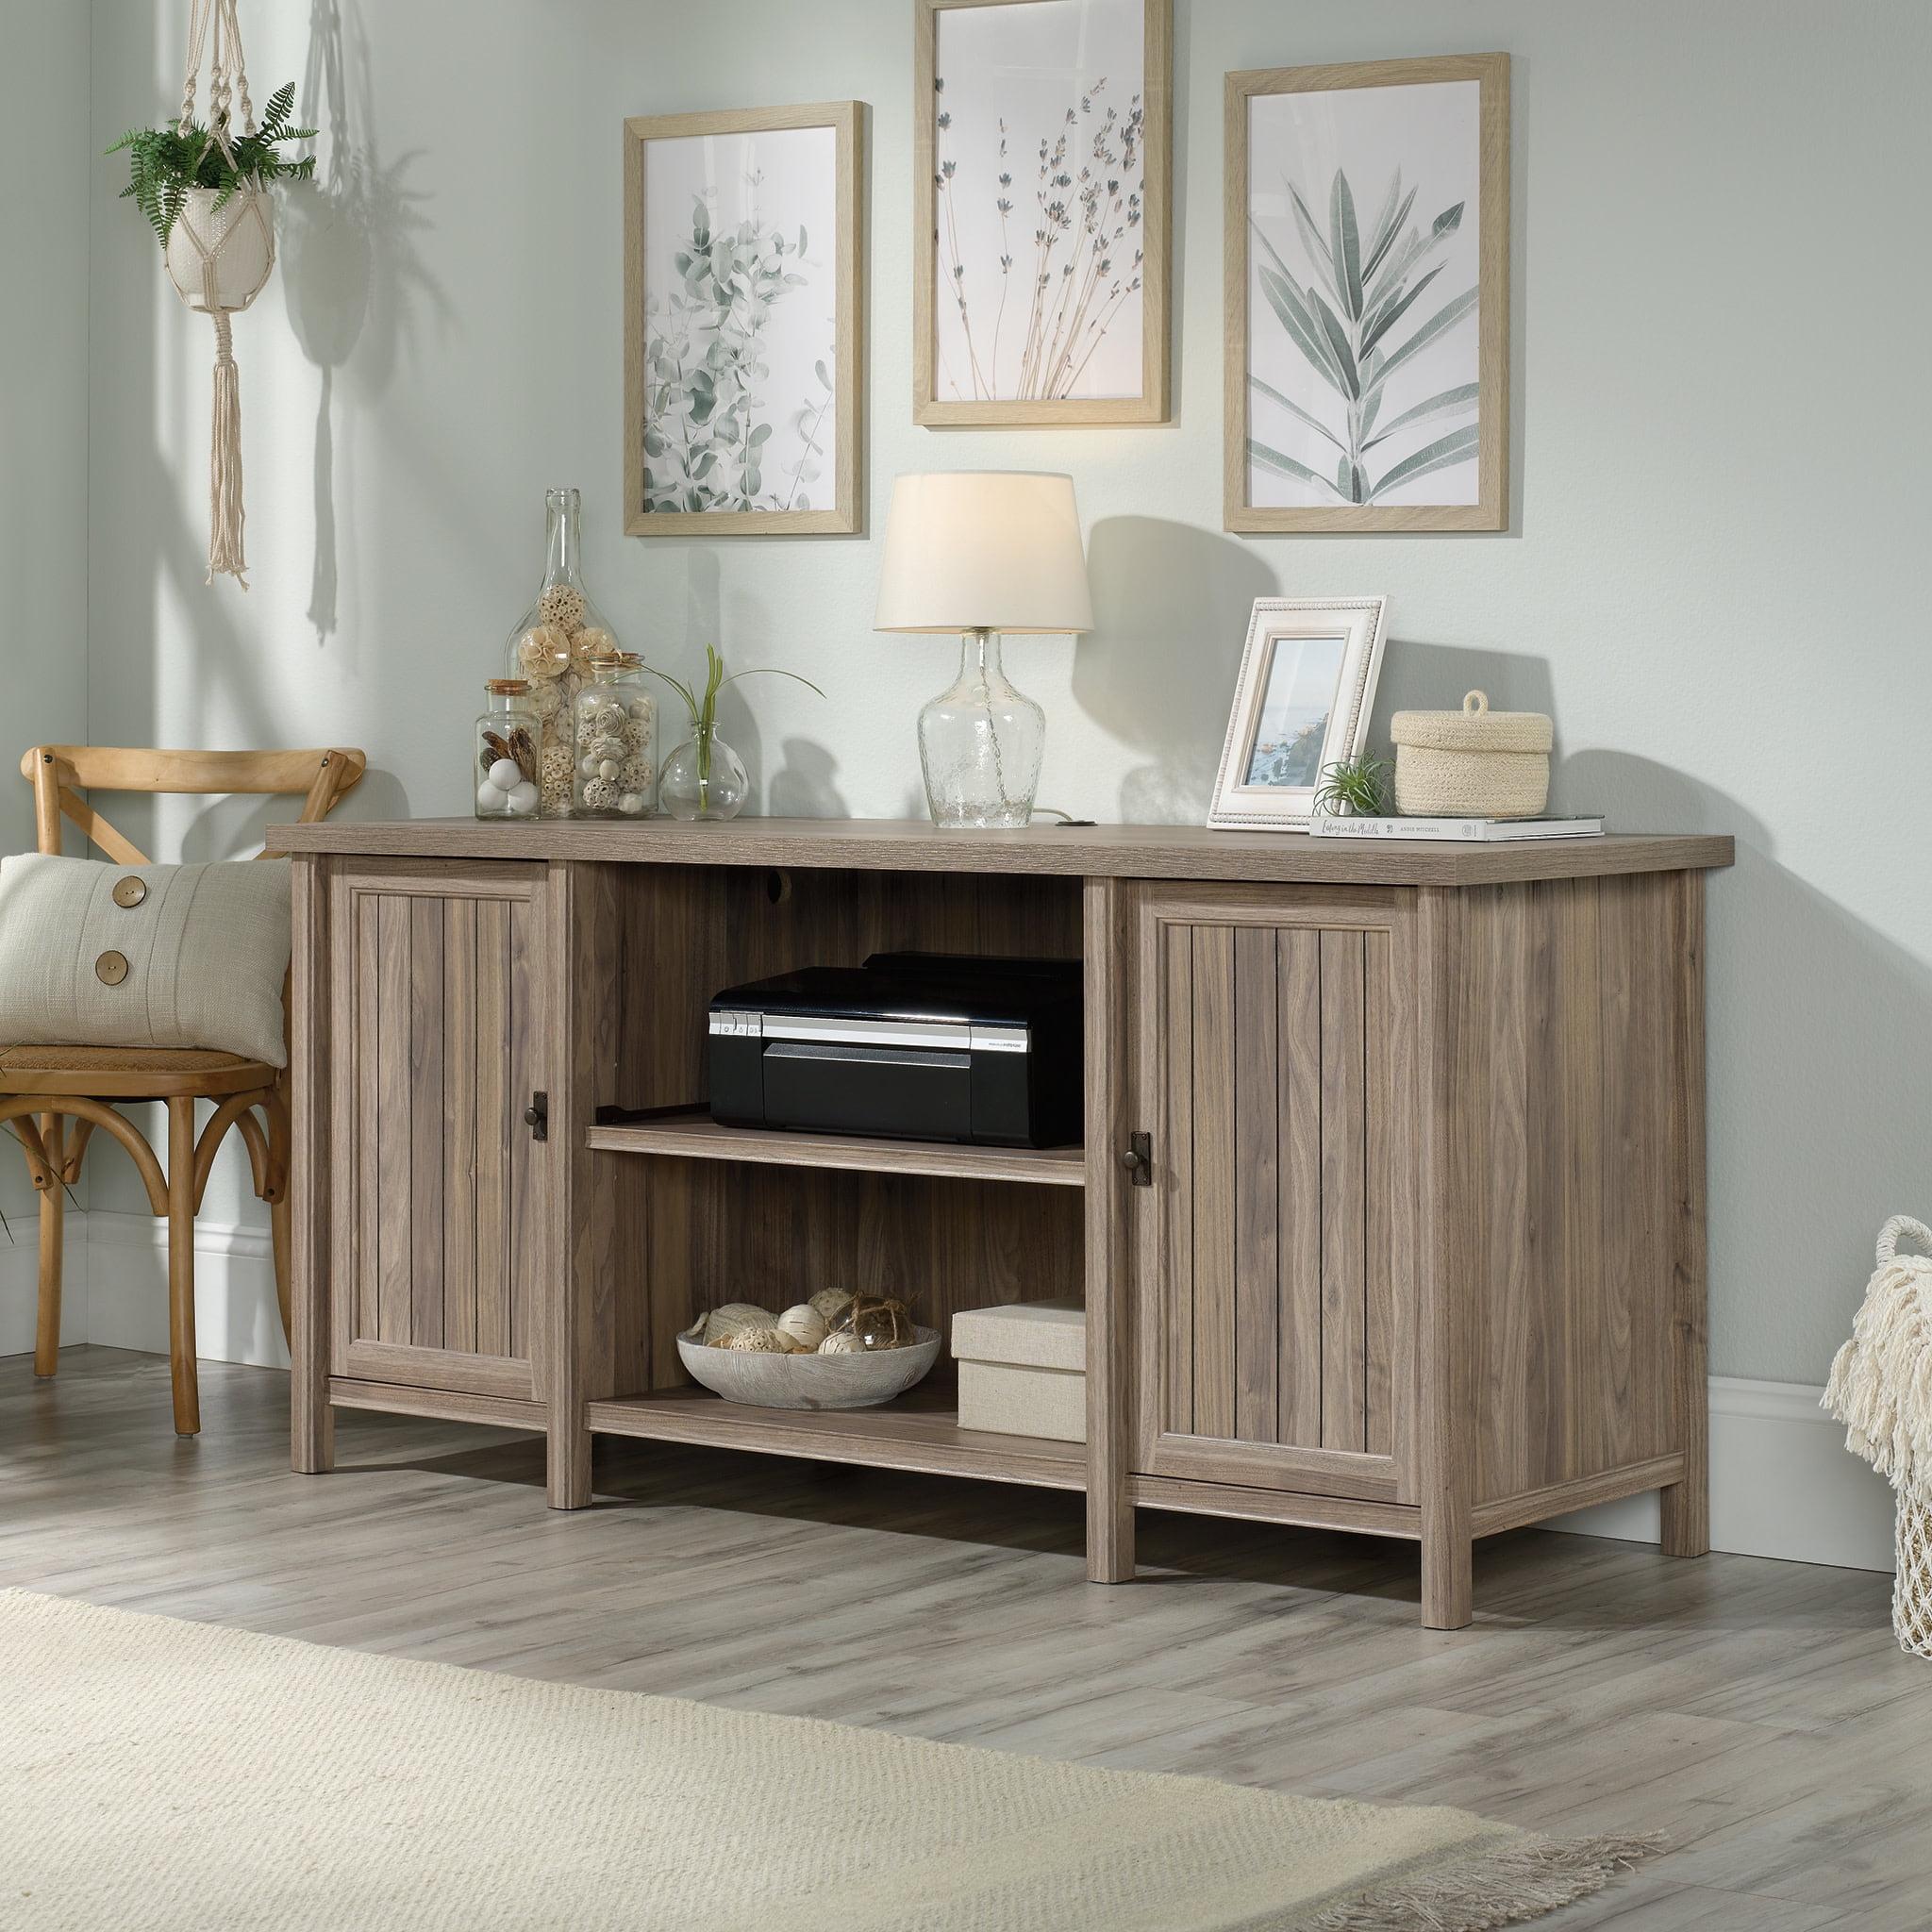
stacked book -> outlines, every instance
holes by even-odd
[[[1507,820],[1460,817],[1341,816],[1318,812],[1309,826],[1315,836],[1356,839],[1417,840],[1484,842],[1600,837],[1605,833],[1602,817],[1585,816]]]

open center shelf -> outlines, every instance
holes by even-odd
[[[958,1178],[1082,1187],[1086,1178],[1084,1148],[1034,1149],[864,1138],[779,1129],[740,1128],[717,1124],[701,1108],[630,1122],[593,1125],[586,1141],[591,1149],[791,1167],[924,1174]]]
[[[944,1378],[926,1383],[881,1407],[841,1410],[797,1410],[732,1404],[705,1390],[682,1389],[588,1403],[587,1424],[591,1432],[731,1448],[931,1474],[941,1474],[1072,1490],[1086,1488],[1086,1449],[1081,1443],[960,1429],[951,1382]]]

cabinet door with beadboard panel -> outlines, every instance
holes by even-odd
[[[359,1380],[531,1399],[538,1341],[531,1290],[544,1252],[545,1169],[523,1117],[535,1092],[545,1089],[543,867],[392,861],[340,874],[332,881],[329,910],[333,985],[330,1152],[334,1200],[331,1372]]]
[[[1408,1230],[1412,1194],[1413,959],[1412,896],[1407,891],[1145,884],[1135,888],[1133,1117],[1151,1136],[1151,1187],[1133,1189],[1136,1467],[1147,1474],[1382,1500],[1408,1501],[1412,1373]]]

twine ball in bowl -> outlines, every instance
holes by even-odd
[[[1397,811],[1406,816],[1456,816],[1495,819],[1530,818],[1541,814],[1547,806],[1553,729],[1550,718],[1540,713],[1491,711],[1485,692],[1467,692],[1460,711],[1401,711],[1391,720],[1391,737],[1396,747],[1395,791]]]

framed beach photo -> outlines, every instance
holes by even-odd
[[[849,534],[862,528],[861,103],[638,117],[625,122],[625,529],[638,536]]]
[[[1226,76],[1224,525],[1232,532],[1498,530],[1507,527],[1508,56],[1494,54],[1234,73]]]
[[[914,422],[927,426],[1162,423],[1168,415],[1168,304],[1172,0],[915,0]]]
[[[1386,597],[1374,596],[1333,601],[1262,597],[1254,605],[1208,824],[1221,828],[1308,830],[1324,769],[1363,751],[1378,679],[1383,648]]]

